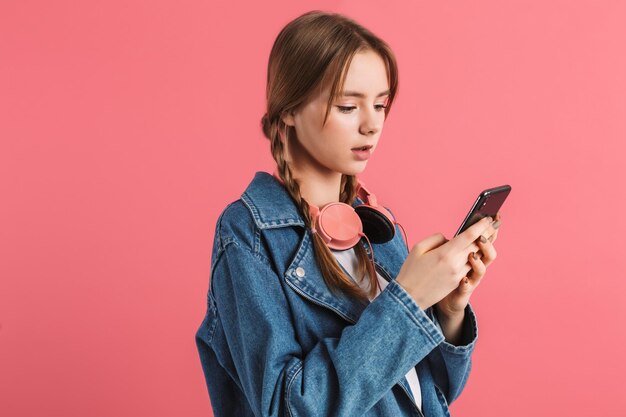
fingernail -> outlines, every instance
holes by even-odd
[[[472,252],[472,258],[473,256],[474,260],[477,260],[478,258],[477,254],[474,252]]]
[[[488,216],[487,219],[488,222],[491,223],[493,222],[493,218],[490,216]]]
[[[496,229],[500,226],[501,222],[499,220],[495,222],[496,223],[493,223],[492,227],[493,225],[494,229]]]
[[[467,284],[469,283],[469,280],[466,276],[464,279],[464,283]]]
[[[482,234],[480,237],[480,240],[482,243],[486,243],[487,241],[487,240]]]

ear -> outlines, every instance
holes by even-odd
[[[284,123],[289,126],[295,126],[295,124],[294,115],[292,111],[288,112],[284,112],[281,117],[281,118],[283,122]]]

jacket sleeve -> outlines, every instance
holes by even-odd
[[[465,309],[465,314],[462,326],[462,338],[458,345],[454,345],[444,340],[433,353],[429,357],[434,366],[445,369],[447,378],[441,378],[439,372],[434,372],[434,377],[435,381],[442,389],[448,403],[450,404],[459,397],[468,379],[472,364],[472,354],[474,350],[478,335],[477,321],[475,313],[469,302]],[[428,308],[427,314],[432,320],[440,331],[443,332],[434,309]]]
[[[309,352],[304,352],[298,342],[292,321],[297,319],[290,309],[284,291],[291,290],[281,285],[282,277],[274,271],[267,260],[235,241],[230,241],[220,252],[213,268],[210,287],[215,301],[219,319],[240,386],[256,416],[354,416],[363,414],[383,397],[407,372],[445,339],[433,322],[400,285],[393,281],[364,309],[357,323],[345,327],[338,338],[331,337],[322,339]]]
[[[465,315],[463,325],[463,337],[459,345],[452,345],[443,339],[436,349],[427,357],[432,365],[432,371],[435,382],[442,390],[447,400],[448,404],[452,403],[461,393],[469,376],[472,364],[471,356],[475,346],[478,334],[477,321],[474,311],[469,302],[465,310]],[[432,307],[430,307],[425,310],[426,315],[430,318],[440,332],[443,334],[441,326]],[[395,216],[389,207],[384,206],[390,213],[395,221]],[[408,257],[408,252],[403,252],[404,257]],[[408,247],[408,241],[404,244]],[[397,226],[395,230],[399,230]]]

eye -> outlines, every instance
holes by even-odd
[[[337,107],[341,113],[349,113],[354,109],[357,107],[338,106]]]
[[[353,110],[357,108],[356,107],[344,106],[336,106],[339,110],[340,112],[345,113],[349,113]],[[381,104],[373,106],[378,110],[383,110],[387,108],[387,105]]]

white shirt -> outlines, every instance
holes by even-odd
[[[349,274],[351,278],[357,282],[362,289],[369,290],[369,280],[365,280],[360,276],[358,281],[354,279],[358,262],[354,248],[343,251],[335,250],[331,250],[337,260]],[[422,401],[421,396],[420,383],[414,366],[406,375],[406,377],[415,400],[417,407],[421,410]],[[376,272],[381,289],[384,290],[388,283],[381,275]],[[380,289],[377,288],[376,294],[374,298],[380,294]]]

